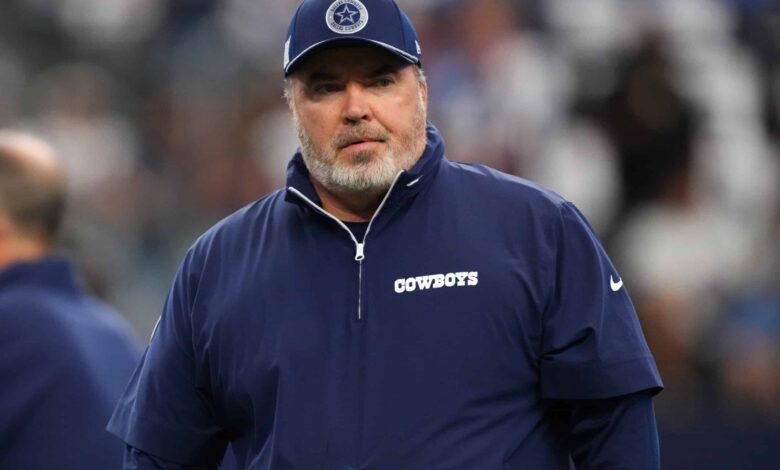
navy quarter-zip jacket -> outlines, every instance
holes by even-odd
[[[154,337],[108,427],[131,446],[163,459],[194,465],[217,461],[230,441],[241,467],[255,470],[304,469],[428,469],[569,469],[569,456],[546,402],[599,399],[660,390],[662,384],[623,283],[583,216],[574,206],[553,193],[528,182],[479,165],[464,165],[447,161],[439,133],[429,125],[427,150],[412,170],[400,173],[372,220],[363,239],[355,238],[345,225],[322,209],[300,154],[290,162],[287,188],[273,193],[223,220],[200,238],[188,252],[174,282]]]

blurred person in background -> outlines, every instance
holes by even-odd
[[[113,310],[82,291],[69,262],[52,254],[65,207],[65,176],[53,149],[37,137],[4,129],[0,133],[0,385],[0,470],[107,470],[120,468],[123,448],[103,428],[140,355],[140,348],[125,321]]]
[[[443,137],[427,120],[428,86],[422,69],[421,48],[411,22],[392,0],[306,0],[291,20],[284,56],[285,94],[301,146],[289,164],[287,185],[223,220],[200,238],[185,256],[145,355],[107,428],[127,443],[126,469],[216,469],[230,442],[240,467],[253,470],[285,468],[476,469],[603,467],[658,469],[659,454],[652,396],[663,388],[624,285],[584,216],[570,202],[534,184],[484,166],[455,164],[445,158]]]
[[[685,409],[676,408],[676,419],[669,418],[664,434],[665,442],[664,449],[673,456],[664,468],[679,469],[699,468],[722,469],[769,470],[777,467],[778,445],[780,441],[780,204],[773,217],[772,231],[758,244],[747,286],[731,298],[716,316],[714,326],[707,327],[708,335],[700,335],[699,341],[708,339],[716,351],[708,353],[719,367],[713,371],[719,380],[708,380],[709,387],[688,400]],[[681,389],[677,394],[677,400],[686,391]],[[724,453],[712,449],[728,449]]]
[[[68,177],[67,194],[71,203],[63,234],[63,245],[69,248],[85,246],[77,259],[79,271],[92,292],[101,297],[111,297],[113,303],[132,292],[133,284],[127,280],[137,268],[136,259],[126,247],[139,245],[150,216],[140,209],[142,205],[152,206],[146,193],[155,194],[139,161],[140,146],[136,129],[118,109],[124,97],[118,91],[119,82],[106,67],[83,61],[70,61],[44,68],[30,80],[31,95],[27,101],[34,113],[22,122],[20,127],[43,139],[57,149],[58,159]],[[146,262],[142,265],[148,270],[153,269],[153,263]]]
[[[528,174],[552,130],[559,125],[563,114],[571,75],[564,62],[550,52],[550,44],[529,30],[522,3],[505,0],[482,1],[476,0],[446,0],[430,8],[445,27],[446,46],[426,62],[426,72],[433,91],[431,95],[431,115],[436,117],[443,134],[448,136],[448,151],[454,161],[486,164],[501,171],[514,174]]]

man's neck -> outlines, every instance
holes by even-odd
[[[319,182],[313,178],[310,178],[314,188],[321,201],[323,209],[337,218],[345,222],[365,222],[371,220],[387,191],[347,192],[338,192],[332,191],[326,188]]]
[[[0,243],[0,271],[4,270],[12,265],[17,263],[38,261],[46,256],[48,252],[48,246],[44,243],[36,240],[18,239],[3,239]]]

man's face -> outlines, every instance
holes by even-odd
[[[425,149],[427,89],[424,83],[420,83],[413,67],[388,53],[373,47],[325,49],[308,60],[292,76],[292,97],[290,105],[301,145],[302,154],[310,174],[328,190],[339,192],[377,192],[387,190],[399,171],[411,168]]]

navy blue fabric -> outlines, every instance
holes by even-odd
[[[656,470],[660,469],[660,458],[659,441],[651,393],[640,392],[624,396],[597,400],[580,400],[561,404],[563,411],[563,432],[566,437],[567,446],[577,469],[611,469]]]
[[[362,241],[368,228],[368,222],[344,222],[350,230],[358,241]]]
[[[630,395],[603,399],[545,403],[549,410],[550,420],[558,425],[561,439],[571,455],[571,466],[580,470],[591,469],[607,469],[658,470],[660,466],[659,442],[651,393],[640,392]],[[128,446],[125,453],[125,470],[224,470],[236,468],[232,452],[228,452],[221,465],[211,464],[191,466],[165,460]],[[566,469],[565,462],[560,462],[561,467]]]
[[[277,191],[223,220],[191,247],[176,277],[154,337],[108,427],[133,447],[165,459],[191,465],[217,461],[229,440],[243,469],[568,469],[569,453],[545,400],[605,399],[642,391],[657,392],[662,385],[625,287],[612,291],[619,277],[585,220],[571,204],[532,183],[481,166],[452,163],[444,157],[444,145],[436,130],[430,125],[426,151],[414,168],[400,175],[366,233],[363,261],[356,261],[357,248],[346,228],[309,203],[318,201],[299,153],[293,158],[288,171],[288,189]]]
[[[0,274],[0,469],[110,470],[122,468],[123,444],[103,428],[125,387],[142,352],[124,321],[111,309],[87,296],[79,289],[69,264],[62,259],[48,258],[37,262],[14,264]]]
[[[164,460],[134,448],[127,446],[125,453],[124,470],[215,470],[218,468],[216,464],[199,465],[195,466],[177,463]],[[225,467],[219,467],[221,470]]]

